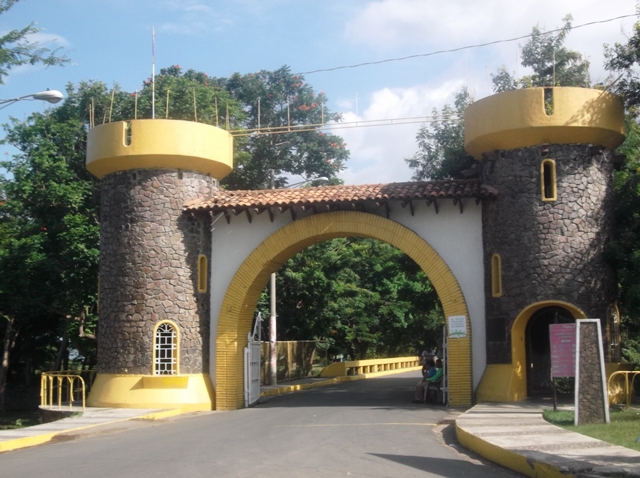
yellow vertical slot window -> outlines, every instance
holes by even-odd
[[[556,164],[554,160],[550,159],[544,159],[541,164],[541,193],[543,201],[556,201],[557,197],[556,184]]]
[[[208,262],[206,256],[200,255],[198,258],[198,268],[197,272],[198,282],[198,292],[203,293],[207,291],[208,273]]]
[[[502,294],[502,288],[501,265],[501,259],[499,254],[493,254],[491,261],[491,279],[492,297],[500,297]]]

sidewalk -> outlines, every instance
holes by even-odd
[[[8,430],[0,430],[0,452],[9,451],[41,444],[49,441],[58,434],[108,424],[134,419],[144,419],[155,420],[177,415],[181,413],[179,409],[171,410],[162,409],[86,408],[84,413],[80,407],[72,411],[78,411],[81,415],[30,427]]]
[[[599,476],[640,478],[640,452],[611,444],[557,427],[545,421],[542,417],[542,409],[539,403],[520,402],[500,404],[479,404],[456,418],[456,435],[461,444],[490,460],[528,476],[537,477],[594,477]]]

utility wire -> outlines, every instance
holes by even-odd
[[[357,64],[340,66],[336,67],[320,69],[296,73],[296,75],[307,75],[322,72],[327,72],[345,69],[349,69],[392,62],[402,61],[415,58],[432,56],[446,53],[450,53],[465,50],[479,48],[496,44],[516,41],[532,37],[533,33],[508,39],[499,40],[478,44],[465,46],[457,48],[442,50],[421,54],[417,54],[403,57],[386,59],[377,61],[365,62]],[[570,29],[575,29],[598,24],[606,23],[624,18],[635,17],[637,14],[629,14],[616,17],[605,20],[595,21],[574,26]],[[542,33],[545,34],[550,34],[562,31],[563,27]]]

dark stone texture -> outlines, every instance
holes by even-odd
[[[599,342],[596,322],[580,323],[579,332],[580,347],[578,352],[579,356],[578,399],[578,425],[594,423],[606,423],[603,383]]]
[[[589,145],[574,144],[570,145],[550,145],[548,153],[544,154],[539,146],[499,152],[497,161],[484,160],[482,164],[483,182],[500,190],[497,198],[483,201],[483,229],[486,303],[486,317],[505,317],[506,342],[487,342],[487,363],[511,363],[511,327],[516,317],[524,308],[533,303],[548,300],[568,302],[581,309],[590,317],[604,318],[615,293],[615,279],[613,270],[606,260],[604,252],[613,235],[613,188],[611,152],[605,151],[596,155],[590,155]],[[546,202],[541,199],[540,165],[544,159],[553,159],[556,164],[557,201]],[[491,258],[494,253],[501,255],[502,273],[502,297],[493,298],[491,292]]]
[[[165,169],[139,169],[110,174],[102,179],[101,211],[100,280],[98,373],[152,374],[153,327],[160,321],[170,320],[178,324],[180,332],[179,373],[208,373],[209,357],[209,292],[197,293],[197,259],[203,253],[209,260],[211,243],[209,220],[188,215],[181,211],[185,201],[210,196],[215,188],[215,181],[209,176],[194,172]]]

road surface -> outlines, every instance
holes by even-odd
[[[433,429],[449,412],[445,407],[412,403],[413,388],[420,375],[418,371],[385,377],[338,384],[271,398],[265,403],[239,411],[198,413],[158,422],[136,421],[114,424],[96,429],[59,436],[50,444],[0,454],[0,477],[84,477],[340,477],[445,477],[502,478],[518,476],[511,472],[469,459],[441,441]]]

